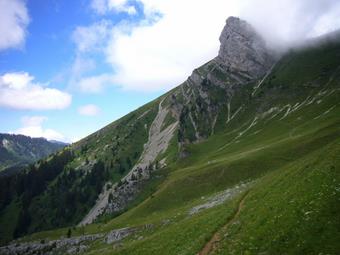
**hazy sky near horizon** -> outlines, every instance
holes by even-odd
[[[153,99],[182,82],[191,74],[192,70],[217,55],[219,44],[218,38],[228,16],[238,16],[250,22],[264,37],[274,47],[286,47],[302,40],[329,32],[340,28],[340,0],[283,0],[279,1],[261,0],[91,0],[70,1],[66,0],[0,0],[0,132],[19,133],[32,136],[71,142],[80,139]]]

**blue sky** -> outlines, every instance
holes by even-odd
[[[284,0],[274,4],[269,0],[200,0],[80,0],[76,1],[62,0],[0,0],[0,132],[6,133],[10,132],[71,142],[82,138],[155,98],[182,82],[190,75],[192,70],[217,55],[219,44],[218,38],[227,17],[233,15],[246,19],[273,45],[290,45],[299,40],[328,32],[340,27],[340,3],[335,0]]]
[[[27,73],[35,78],[36,83],[50,83],[44,86],[55,88],[71,95],[72,99],[71,103],[61,109],[28,109],[31,107],[24,107],[24,109],[18,109],[11,107],[0,107],[0,113],[1,125],[0,132],[22,132],[30,135],[35,135],[35,130],[25,129],[31,125],[41,127],[42,131],[50,129],[61,135],[46,135],[50,139],[60,139],[68,141],[73,141],[97,130],[107,124],[144,104],[160,95],[163,91],[162,89],[147,92],[131,90],[123,90],[117,86],[109,86],[103,91],[96,93],[87,93],[80,92],[70,84],[67,77],[72,75],[70,71],[78,54],[72,36],[77,27],[90,25],[98,20],[98,16],[91,8],[89,1],[60,1],[32,0],[25,3],[30,20],[27,26],[27,33],[24,45],[0,51],[0,74],[11,73]],[[111,71],[111,67],[102,60],[103,56],[96,52],[91,54],[96,64],[96,70],[92,70],[92,73],[107,71]],[[132,20],[140,18],[138,14],[130,16],[123,12],[106,15],[113,25],[127,19]],[[97,112],[79,114],[79,107],[91,104],[97,106]],[[135,5],[136,11],[141,6]],[[42,137],[47,133],[41,132]],[[32,117],[31,121],[26,120]]]

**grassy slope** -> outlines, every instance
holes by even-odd
[[[339,215],[340,205],[339,201],[340,165],[339,155],[340,149],[340,138],[330,144],[305,157],[298,160],[278,172],[268,175],[255,187],[247,198],[244,206],[239,217],[226,232],[221,233],[224,238],[215,254],[333,254],[337,254],[340,248],[340,239],[339,232],[340,228]]]
[[[107,222],[89,225],[82,230],[76,230],[75,234],[105,232],[121,227],[154,224],[152,229],[142,229],[136,234],[124,240],[121,246],[115,248],[100,241],[91,244],[88,254],[196,254],[216,231],[221,231],[222,240],[218,244],[217,254],[315,254],[336,254],[339,249],[339,177],[340,162],[338,156],[340,149],[340,98],[339,87],[339,60],[334,58],[339,52],[339,46],[326,49],[322,48],[289,55],[282,59],[267,82],[260,87],[246,110],[226,126],[222,123],[226,121],[221,118],[218,132],[206,141],[189,147],[191,157],[168,166],[165,181],[150,183],[151,191],[157,190],[141,203],[123,214]],[[257,181],[250,189],[240,213],[227,230],[221,229],[233,216],[243,195],[241,194],[230,201],[192,216],[187,215],[190,208],[203,202],[209,196],[243,182],[251,180]],[[274,106],[294,105],[310,95],[314,95],[327,88],[328,92],[311,104],[305,105],[284,118],[286,111],[282,111],[275,116],[271,114],[259,120],[252,128],[248,128],[254,116],[254,105],[261,103],[265,111]],[[66,234],[67,228],[54,231],[38,233],[24,239],[33,240],[44,238],[56,238]],[[321,61],[311,62],[317,57]]]

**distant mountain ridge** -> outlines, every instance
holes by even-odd
[[[0,172],[5,170],[10,171],[21,167],[28,164],[32,163],[53,153],[61,149],[68,144],[56,141],[49,141],[44,138],[32,138],[28,136],[20,135],[0,133]]]

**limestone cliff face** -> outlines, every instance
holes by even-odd
[[[230,71],[247,73],[252,78],[258,78],[264,75],[272,65],[274,60],[266,46],[266,43],[250,24],[245,21],[235,17],[229,17],[219,39],[221,44],[217,59],[223,63]]]

